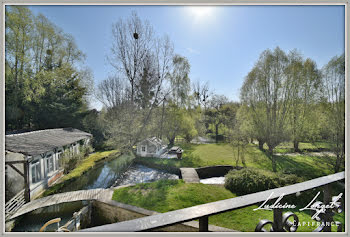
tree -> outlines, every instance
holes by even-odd
[[[343,164],[345,155],[345,58],[344,54],[342,55],[333,57],[323,69],[323,74],[324,100],[324,107],[328,120],[328,131],[330,140],[333,145],[333,150],[336,155],[336,161],[334,165],[334,171],[338,172]]]
[[[278,46],[274,51],[266,50],[261,54],[258,61],[252,70],[247,76],[241,89],[241,100],[253,116],[254,125],[255,127],[263,137],[268,147],[268,153],[272,163],[273,170],[276,171],[276,161],[273,152],[274,148],[283,141],[287,139],[287,113],[290,107],[290,81],[286,74],[286,69],[288,65],[288,59],[286,55]]]
[[[190,81],[189,77],[190,69],[190,65],[187,59],[186,58],[179,55],[175,55],[173,58],[173,69],[170,75],[171,96],[172,101],[179,107],[183,107],[187,102],[188,96],[189,96],[190,86]]]
[[[176,136],[181,135],[185,138],[188,142],[192,140],[193,137],[197,135],[197,132],[195,127],[195,123],[193,119],[189,113],[185,108],[180,108],[175,104],[170,102],[166,109],[165,117],[164,132],[169,142],[169,146],[175,145],[174,144]]]
[[[41,85],[43,89],[42,95],[36,100],[32,102],[33,110],[33,123],[35,127],[42,129],[46,128],[69,127],[82,128],[81,121],[86,109],[83,98],[86,92],[86,88],[82,87],[80,80],[81,80],[75,70],[68,65],[62,65],[61,67],[51,71],[43,71],[36,76],[35,80],[42,81]]]
[[[210,109],[209,109],[205,112],[206,116],[207,123],[213,125],[215,130],[215,139],[217,143],[219,140],[219,131],[220,125],[225,125],[226,122],[235,118],[236,109],[230,104],[228,98],[222,95],[214,95],[211,100],[210,103]]]
[[[311,139],[315,136],[313,127],[316,126],[316,123],[309,123],[314,113],[311,108],[316,104],[320,94],[319,94],[321,82],[321,77],[315,62],[308,58],[304,61],[299,53],[295,50],[288,55],[289,60],[289,64],[285,71],[290,85],[291,95],[290,99],[291,107],[289,114],[290,115],[291,137],[294,147],[294,151],[299,152],[299,142],[304,140]]]
[[[116,74],[121,81],[125,80],[128,82],[125,89],[128,93],[121,94],[109,85],[103,92],[103,96],[100,95],[100,99],[103,97],[107,98],[107,93],[120,95],[122,99],[121,103],[115,106],[109,106],[107,109],[107,115],[110,119],[107,136],[110,144],[122,150],[130,150],[138,141],[143,139],[153,132],[153,125],[152,121],[155,117],[153,113],[157,108],[165,99],[169,93],[166,88],[166,81],[169,77],[173,55],[173,47],[168,37],[166,36],[159,38],[154,35],[152,28],[147,21],[142,21],[134,11],[129,19],[126,22],[121,19],[113,26],[113,45],[111,53],[110,62],[117,69]]]
[[[8,6],[6,9],[5,52],[6,50],[5,66],[6,118],[6,130],[21,129],[38,129],[55,126],[76,126],[81,127],[80,121],[69,120],[77,117],[72,114],[79,114],[87,108],[89,90],[88,85],[91,85],[92,76],[88,69],[81,66],[85,55],[77,48],[72,36],[66,34],[42,15],[34,16],[26,6]],[[70,104],[65,102],[55,93],[69,95],[64,100],[69,101],[71,95],[75,100]],[[58,118],[69,110],[70,111],[67,117],[62,117],[62,124]],[[63,114],[56,114],[55,108]],[[78,89],[74,92],[70,92],[73,88]],[[53,93],[51,97],[48,95],[49,91]],[[53,118],[47,118],[56,115],[59,117]],[[63,85],[59,85],[58,81],[63,82]],[[50,112],[50,114],[37,114],[42,113]],[[44,121],[50,122],[45,126]],[[43,121],[39,121],[38,118],[43,118]],[[85,81],[91,81],[86,84]]]
[[[113,25],[112,29],[113,43],[111,50],[110,63],[116,70],[126,77],[130,84],[131,89],[131,104],[133,104],[135,97],[135,86],[139,77],[140,73],[142,73],[143,64],[146,57],[150,55],[150,51],[153,45],[154,40],[153,35],[153,29],[147,21],[141,21],[136,12],[132,12],[131,16],[126,22],[121,19]]]
[[[124,101],[128,99],[128,92],[124,83],[122,79],[116,75],[113,75],[102,81],[98,84],[95,94],[96,98],[108,109],[115,108],[119,107]]]

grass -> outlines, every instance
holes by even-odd
[[[115,157],[119,155],[119,152],[116,150],[112,150],[110,151],[106,151],[96,152],[92,154],[91,154],[80,162],[75,169],[74,169],[66,175],[65,175],[60,179],[59,183],[57,183],[45,190],[41,197],[43,197],[57,193],[66,185],[69,185],[70,182],[79,177],[86,172],[92,168],[100,161],[108,158]]]
[[[180,146],[184,149],[183,160],[171,159],[147,158],[139,158],[135,160],[145,165],[156,168],[162,168],[169,171],[173,168],[190,167],[198,167],[220,165],[236,165],[233,148],[229,144],[221,143],[216,144],[202,144],[198,145],[194,144],[181,144]],[[328,175],[334,173],[331,165],[334,161],[335,157],[323,157],[311,156],[304,154],[293,156],[275,156],[277,167],[277,171],[280,172],[295,174],[305,179],[310,179]],[[272,171],[272,163],[266,153],[258,149],[257,145],[249,144],[246,149],[245,154],[245,162],[247,166]],[[304,147],[311,147],[311,144],[305,144]],[[238,165],[243,166],[240,161]],[[324,143],[323,146],[327,146]]]
[[[160,180],[156,182],[143,184],[138,184],[134,186],[115,190],[112,199],[116,201],[163,213],[184,208],[207,203],[236,197],[236,194],[232,193],[224,188],[220,186],[200,184],[189,184],[185,183],[181,180]],[[265,219],[273,220],[273,211],[261,210],[253,211],[258,205],[253,205],[244,208],[216,215],[209,217],[209,223],[215,225],[241,231],[254,231],[256,226],[260,220]],[[300,207],[297,209],[290,210],[299,217],[300,222],[312,222],[309,213],[297,211]],[[298,231],[307,232],[311,231],[316,228],[307,225],[298,227]],[[345,218],[343,213],[335,215],[334,219],[345,224]]]
[[[317,141],[319,142],[308,143],[300,142],[299,145],[300,152],[311,152],[326,151],[330,151],[332,146],[331,145],[329,142],[325,142]],[[275,148],[275,152],[278,153],[290,153],[294,152],[294,150],[293,143],[289,142],[281,143],[281,144]],[[264,148],[266,149],[268,148],[266,144],[264,144]]]

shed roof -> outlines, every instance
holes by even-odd
[[[75,142],[92,136],[91,134],[72,128],[59,128],[55,129],[49,129],[23,133],[8,135],[5,136],[5,150],[32,156],[42,154],[55,148],[71,144]]]
[[[161,145],[163,144],[161,139],[160,139],[156,137],[150,137],[152,138],[148,138],[138,143],[138,145],[143,144],[146,142],[149,142],[157,146]]]

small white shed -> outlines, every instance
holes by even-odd
[[[142,141],[137,144],[137,155],[143,157],[158,157],[163,153],[166,151],[166,147],[160,139],[155,137],[150,137],[152,138],[148,138]]]

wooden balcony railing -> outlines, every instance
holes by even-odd
[[[19,209],[26,203],[25,198],[25,189],[24,189],[19,192],[5,204],[5,218],[6,220],[14,213]]]
[[[151,231],[160,228],[199,219],[199,231],[208,231],[208,217],[222,213],[235,210],[265,201],[269,198],[271,200],[276,199],[282,195],[286,196],[319,187],[323,187],[323,199],[325,204],[332,202],[331,189],[331,184],[345,178],[345,171],[334,174],[295,184],[283,187],[237,197],[195,206],[165,213],[149,216],[127,221],[83,229],[82,232],[122,232]],[[298,221],[298,217],[293,213],[289,212],[283,213],[283,209],[273,209],[274,215],[273,221],[267,220],[260,221],[254,231],[270,231],[279,232],[286,231],[293,232],[297,229],[290,220]],[[326,209],[326,213],[320,215],[321,219],[317,220],[322,223],[313,231],[322,232],[331,231],[331,226],[326,224],[333,221],[332,215],[332,211],[339,211],[341,207],[337,203],[336,210]],[[338,231],[342,231],[342,224],[337,221]],[[264,229],[269,225],[272,225],[269,230]]]

